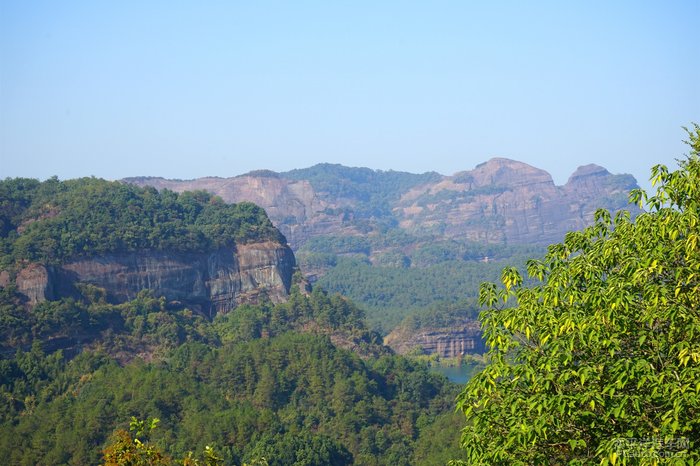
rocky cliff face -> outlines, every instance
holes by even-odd
[[[151,186],[157,189],[168,189],[177,192],[204,190],[220,196],[225,202],[252,202],[264,208],[269,217],[293,247],[303,244],[310,236],[333,233],[343,228],[343,216],[332,213],[338,202],[331,199],[325,199],[315,191],[309,181],[284,179],[274,172],[262,171],[252,174],[229,178],[208,177],[185,181],[148,177],[126,179],[130,183],[141,186]]]
[[[564,186],[556,186],[548,173],[523,163],[503,158],[494,158],[470,171],[461,172],[451,176],[430,176],[430,182],[417,185],[397,184],[395,188],[389,185],[373,200],[370,194],[343,188],[352,187],[353,179],[337,178],[338,190],[318,182],[318,177],[307,180],[302,179],[304,170],[296,171],[293,179],[284,173],[258,172],[233,178],[204,178],[186,181],[168,180],[160,178],[132,178],[124,181],[143,186],[147,185],[178,191],[204,189],[222,197],[227,202],[252,201],[264,208],[273,222],[287,238],[294,250],[300,248],[310,237],[328,235],[358,235],[380,230],[388,225],[394,225],[409,233],[492,243],[525,244],[548,244],[562,240],[566,232],[582,228],[591,223],[595,210],[602,208],[613,210],[624,208],[636,213],[635,207],[627,204],[627,192],[638,185],[631,175],[612,175],[602,167],[591,165],[580,167]],[[355,169],[342,168],[341,176],[350,176]],[[373,202],[380,207],[366,214],[367,208]],[[361,205],[364,210],[362,216],[357,212]],[[390,173],[382,172],[390,180]]]
[[[41,264],[29,264],[18,272],[15,282],[18,291],[27,298],[27,302],[30,306],[34,306],[39,302],[46,300],[50,300],[54,298],[54,290],[55,280],[53,279],[55,272],[53,267],[48,267]],[[4,274],[9,277],[8,273],[4,270]],[[9,284],[9,279],[5,281]]]
[[[79,284],[86,283],[105,289],[108,299],[113,302],[121,302],[133,299],[142,289],[150,289],[158,296],[164,296],[170,301],[177,301],[210,317],[218,313],[226,313],[245,302],[256,302],[264,294],[274,302],[283,301],[288,294],[295,265],[294,255],[289,247],[270,241],[238,245],[235,250],[224,249],[213,252],[194,254],[155,252],[104,255],[73,260],[59,266],[48,267],[38,264],[30,264],[19,271],[15,280],[18,292],[25,295],[30,306],[45,300],[50,300],[57,296],[76,295]]]
[[[474,241],[493,243],[502,242],[512,244],[548,244],[562,240],[567,231],[582,229],[592,222],[594,212],[599,208],[616,210],[635,207],[627,205],[627,193],[637,186],[634,178],[628,175],[612,175],[603,168],[593,165],[579,168],[564,186],[556,186],[548,173],[525,164],[507,159],[497,158],[480,165],[473,170],[459,173],[438,183],[415,188],[402,196],[395,209],[402,228],[411,231],[428,228],[440,229],[446,237],[466,237]]]
[[[400,354],[405,354],[419,349],[422,354],[437,354],[443,358],[455,357],[467,354],[483,353],[485,349],[479,321],[466,321],[450,327],[440,328],[422,328],[414,331],[398,328],[385,337],[384,343]]]

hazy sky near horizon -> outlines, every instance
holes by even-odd
[[[494,156],[516,159],[548,171],[559,185],[581,164],[596,163],[615,173],[631,173],[644,184],[654,163],[673,165],[686,151],[682,126],[700,121],[699,1],[674,1],[384,1],[320,1],[122,2],[0,0],[0,178],[21,176],[34,178],[95,176],[110,179],[141,175],[186,179],[204,176],[233,176],[257,169],[284,171],[324,162],[417,173],[433,171],[448,175],[470,168]]]

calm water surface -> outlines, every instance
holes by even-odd
[[[472,376],[476,369],[474,366],[468,365],[453,366],[453,367],[438,365],[430,366],[432,371],[439,373],[447,377],[451,381],[460,384],[465,384]]]

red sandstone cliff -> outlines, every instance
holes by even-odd
[[[517,244],[548,244],[562,240],[568,231],[581,229],[592,222],[594,212],[599,208],[614,210],[625,208],[637,213],[636,207],[627,205],[627,193],[637,185],[631,175],[613,175],[603,168],[595,165],[580,167],[564,186],[556,186],[548,172],[523,163],[503,158],[494,158],[469,171],[460,172],[452,176],[436,176],[434,181],[391,193],[387,196],[390,213],[378,213],[373,217],[356,221],[356,209],[365,200],[360,189],[356,197],[316,189],[311,181],[266,171],[230,178],[203,178],[185,181],[156,178],[130,178],[125,181],[133,184],[177,191],[202,189],[218,195],[228,202],[252,201],[264,208],[275,225],[286,237],[295,251],[311,237],[327,235],[357,235],[380,229],[388,222],[410,233],[432,233],[445,238],[458,238],[481,242]],[[367,169],[345,169],[344,173],[360,172]],[[351,184],[352,179],[338,179]]]
[[[68,296],[76,293],[76,284],[87,283],[106,289],[108,299],[113,302],[122,302],[133,299],[142,289],[151,289],[156,296],[164,296],[171,301],[177,301],[208,316],[230,311],[242,303],[255,302],[264,294],[274,302],[283,301],[288,294],[295,265],[294,255],[289,247],[278,243],[268,241],[238,245],[235,249],[224,249],[208,253],[185,253],[151,252],[101,255],[69,261],[59,266],[46,266],[39,264],[28,264],[17,272],[15,282],[18,291],[26,297],[28,306],[60,296]]]

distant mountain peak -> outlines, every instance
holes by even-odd
[[[238,176],[235,178],[242,177],[251,177],[272,178],[280,178],[280,173],[267,169],[260,169],[258,170],[254,170]]]
[[[477,165],[476,166],[477,169],[492,166],[526,166],[531,167],[531,166],[523,162],[508,158],[496,156],[491,158],[488,160]]]
[[[599,208],[613,210],[628,208],[627,195],[637,182],[631,175],[612,175],[605,168],[592,164],[579,167],[564,186],[556,186],[549,172],[519,161],[503,157],[494,157],[472,169],[446,176],[433,172],[418,174],[357,168],[327,163],[281,173],[265,171],[251,172],[244,176],[216,180],[202,179],[189,182],[175,182],[156,179],[141,179],[140,183],[177,191],[200,189],[211,191],[229,202],[251,201],[261,205],[296,250],[314,237],[357,237],[381,232],[388,228],[419,236],[436,235],[445,239],[458,238],[476,242],[518,244],[528,243],[547,244],[561,240],[567,231],[581,229],[592,222],[594,212]]]
[[[626,174],[613,175],[605,168],[595,164],[589,164],[580,167],[571,175],[564,187],[565,190],[570,192],[581,191],[592,193],[598,196],[607,196],[614,195],[626,199],[631,190],[638,187],[636,180],[632,175]]]
[[[588,165],[579,166],[574,173],[570,176],[569,181],[573,180],[580,177],[595,176],[605,176],[610,175],[609,171],[603,167],[596,164],[586,164]]]
[[[546,171],[522,162],[502,157],[494,157],[483,163],[477,165],[474,170],[467,172],[461,172],[461,178],[471,178],[476,186],[505,185],[510,185],[537,184],[541,183],[554,185],[551,175]]]

